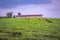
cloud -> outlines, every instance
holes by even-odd
[[[15,7],[17,8],[7,9],[0,9],[0,13],[2,13],[0,15],[3,15],[10,11],[14,12],[14,15],[17,15],[18,12],[21,12],[23,14],[21,15],[30,14],[43,14],[44,16],[48,16],[49,15],[48,11],[49,12],[48,10],[54,8],[50,5],[52,4],[48,4],[38,5],[31,4],[29,5],[24,5]]]
[[[0,0],[0,8],[11,8],[15,7],[19,5],[23,5],[32,4],[47,4],[52,2],[49,0]]]
[[[53,17],[53,18],[60,18],[60,9],[59,9],[60,7],[59,7],[60,5],[59,4],[58,1],[56,2],[56,0],[53,0],[53,4],[38,4],[38,5],[37,4],[20,5],[14,8],[11,8],[11,9],[0,9],[0,16],[2,15],[3,16],[3,15],[6,15],[6,13],[11,11],[15,13],[13,15],[17,15],[18,12],[20,12],[22,15],[25,15],[28,14],[29,15],[29,14],[43,14],[43,17]],[[58,5],[57,4],[58,4]],[[57,6],[56,6],[57,5]]]

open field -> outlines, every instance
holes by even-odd
[[[45,18],[41,18],[40,20],[39,18],[2,18],[0,19],[0,40],[60,40],[60,19],[57,18],[48,18],[48,20],[45,19]],[[51,21],[50,23],[49,21]],[[48,20],[50,20],[48,21]]]

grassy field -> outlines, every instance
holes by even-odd
[[[48,20],[45,19],[45,18],[41,18],[40,20],[39,18],[2,18],[0,19],[0,40],[60,40],[60,19],[57,18],[48,18]],[[49,21],[51,21],[50,23]],[[48,20],[50,20],[48,21]]]

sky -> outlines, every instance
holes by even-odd
[[[22,15],[27,15],[34,14],[32,15],[37,14],[39,14],[37,15],[42,14],[43,14],[43,17],[56,18],[60,18],[60,7],[59,3],[60,5],[60,0],[0,0],[0,16],[6,16],[6,13],[9,12],[13,12],[14,14],[12,15],[17,15],[19,11]]]

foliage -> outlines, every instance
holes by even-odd
[[[47,19],[53,22],[51,23],[47,22],[45,18],[39,18],[41,19],[37,18],[2,18],[4,19],[0,19],[0,39],[3,38],[10,40],[60,40],[60,19],[56,18],[49,18]],[[17,33],[18,33],[18,34],[17,35]]]

